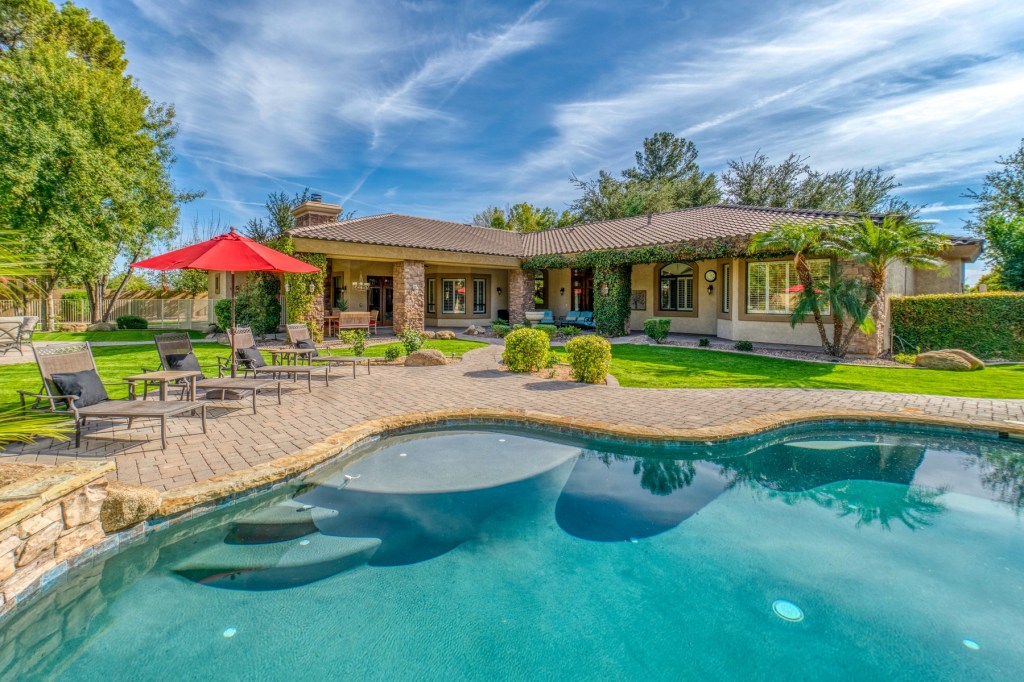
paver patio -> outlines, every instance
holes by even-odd
[[[116,463],[116,479],[166,490],[246,468],[301,450],[353,425],[378,418],[430,411],[475,408],[531,410],[566,417],[656,428],[694,428],[723,425],[759,415],[814,410],[865,410],[900,415],[925,415],[1001,425],[1009,420],[1024,422],[1024,400],[999,400],[816,389],[638,389],[563,383],[499,371],[501,347],[493,345],[466,353],[461,362],[441,367],[375,367],[371,375],[335,372],[330,387],[318,386],[308,394],[304,383],[287,384],[283,406],[276,406],[276,397],[261,397],[259,414],[253,415],[244,401],[210,404],[207,436],[202,435],[198,418],[176,418],[169,422],[167,450],[160,451],[158,428],[138,424],[132,429],[101,422],[86,428],[82,449],[74,450],[72,444],[43,441],[29,445],[13,445],[0,454],[0,460],[52,464],[74,459],[110,458]]]

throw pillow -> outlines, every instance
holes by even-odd
[[[317,357],[318,353],[312,340],[308,339],[304,339],[295,343],[296,348],[305,349],[313,349],[313,353],[311,353],[309,357]]]
[[[194,352],[190,352],[186,354],[170,354],[165,356],[170,370],[183,371],[202,371]]]
[[[242,364],[252,369],[263,367],[267,365],[262,355],[256,347],[253,346],[248,348],[241,348],[236,351],[240,360],[242,360]]]
[[[80,408],[99,403],[108,399],[107,392],[95,370],[84,370],[73,373],[55,373],[50,378],[60,394],[66,396],[73,395],[78,396],[75,406]]]

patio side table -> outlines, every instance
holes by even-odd
[[[143,386],[143,400],[148,399],[148,391],[150,384],[157,384],[159,388],[159,400],[166,401],[168,384],[184,380],[187,384],[189,400],[196,401],[196,379],[202,375],[201,371],[187,370],[162,370],[147,372],[130,376],[124,378],[128,385],[129,400],[135,400],[137,396],[136,384],[141,382]]]

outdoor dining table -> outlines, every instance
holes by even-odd
[[[315,348],[271,348],[266,350],[271,354],[271,364],[276,365],[279,354],[285,362],[281,363],[287,365],[287,364],[298,365],[300,358],[305,360],[305,364],[311,364],[310,361],[313,355],[317,352]]]
[[[136,385],[140,381],[143,385],[143,400],[147,400],[149,385],[154,384],[159,384],[159,400],[166,401],[168,384],[184,380],[188,386],[189,401],[196,401],[196,379],[203,375],[201,371],[189,370],[161,370],[159,371],[149,371],[123,378],[128,384],[129,400],[135,400],[137,396]]]

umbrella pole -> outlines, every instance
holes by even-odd
[[[231,271],[231,332],[230,336],[231,358],[231,377],[236,378],[237,368],[236,337],[237,332],[235,322],[235,273]]]

